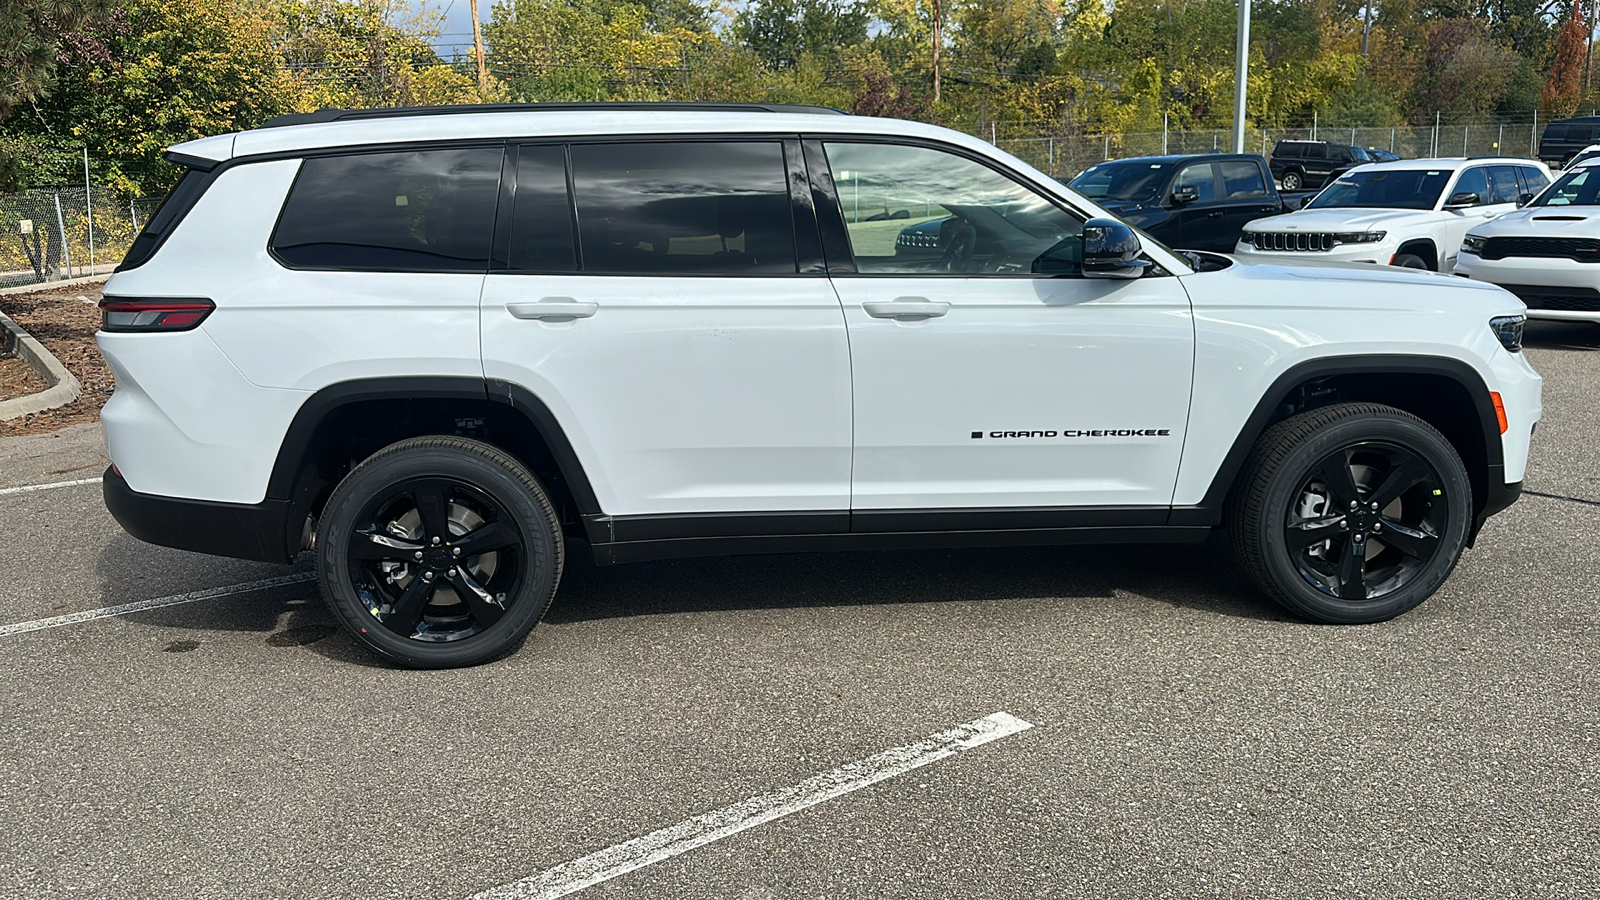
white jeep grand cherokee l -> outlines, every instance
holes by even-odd
[[[1485,520],[1519,495],[1542,382],[1519,351],[1523,305],[1497,287],[1391,269],[1243,266],[1224,256],[1176,254],[1145,239],[1044,174],[980,140],[932,126],[797,108],[667,104],[320,112],[175,147],[169,157],[188,171],[106,286],[100,343],[119,384],[103,415],[112,466],[103,485],[109,510],[136,538],[173,547],[281,563],[312,547],[325,600],[359,642],[407,666],[436,667],[478,663],[514,649],[549,606],[573,538],[602,564],[688,555],[971,545],[1200,541],[1226,524],[1244,568],[1267,595],[1311,620],[1373,623],[1405,612],[1436,591]]]
[[[1577,162],[1560,175],[1555,183],[1520,210],[1475,227],[1464,240],[1455,274],[1504,287],[1524,301],[1532,318],[1600,322],[1600,157]]]
[[[1303,260],[1367,263],[1450,272],[1466,232],[1484,221],[1509,212],[1550,183],[1550,173],[1544,165],[1531,159],[1496,158],[1405,160],[1361,166],[1342,174],[1299,211],[1249,222],[1234,252],[1242,259],[1284,262]]]

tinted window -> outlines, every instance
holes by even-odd
[[[525,146],[518,149],[517,176],[510,239],[510,266],[513,270],[533,272],[569,272],[577,270],[571,211],[566,178],[564,149],[560,146]]]
[[[399,151],[306,159],[291,190],[272,241],[274,252],[288,266],[355,270],[483,272],[487,268],[503,154],[500,147],[447,150]]]
[[[1086,198],[1144,202],[1156,199],[1169,169],[1167,165],[1132,161],[1128,162],[1107,162],[1090,167],[1068,184]]]
[[[1537,207],[1548,206],[1566,206],[1575,205],[1590,206],[1600,204],[1600,167],[1585,167],[1581,169],[1570,170],[1560,176],[1552,187],[1528,205]]]
[[[1326,145],[1322,144],[1306,144],[1303,156],[1309,159],[1325,159],[1328,155],[1328,149]]]
[[[1486,202],[1498,204],[1503,203],[1514,203],[1518,200],[1521,190],[1517,174],[1511,166],[1494,166],[1489,169],[1489,197]]]
[[[1559,141],[1567,139],[1568,133],[1568,127],[1565,125],[1549,125],[1546,129],[1543,135],[1542,139],[1546,141]]]
[[[796,257],[782,144],[775,142],[665,142],[573,145],[570,152],[584,272],[623,274],[656,274],[753,275],[796,273]]]
[[[1287,143],[1279,143],[1275,147],[1273,152],[1275,156],[1281,156],[1287,158],[1298,158],[1303,156],[1303,145]]]
[[[1473,193],[1478,195],[1478,204],[1488,203],[1490,194],[1486,167],[1475,167],[1464,170],[1451,192],[1452,196],[1463,193]]]
[[[1191,164],[1181,170],[1174,184],[1174,189],[1193,188],[1196,192],[1198,202],[1211,201],[1217,199],[1213,177],[1213,168],[1211,163]]]
[[[1433,209],[1452,173],[1445,170],[1401,170],[1357,171],[1344,174],[1317,195],[1305,208],[1386,208]]]
[[[989,274],[1031,274],[1041,254],[1066,240],[1070,244],[1052,257],[1070,252],[1082,233],[1082,222],[1033,190],[978,162],[934,149],[901,145],[829,143],[824,146],[839,195],[857,270],[862,273]],[[1050,269],[1055,274],[1072,274],[1059,266]]]
[[[1267,195],[1267,189],[1258,164],[1237,160],[1218,163],[1224,186],[1224,197],[1231,200],[1263,197]]]
[[[1524,186],[1526,192],[1536,194],[1550,183],[1550,179],[1539,169],[1529,166],[1521,166],[1517,168],[1521,174]]]

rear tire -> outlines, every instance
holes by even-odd
[[[1257,587],[1285,608],[1317,622],[1348,624],[1381,622],[1410,610],[1432,595],[1454,569],[1469,533],[1473,503],[1467,472],[1451,443],[1427,423],[1407,412],[1371,403],[1341,403],[1299,414],[1272,426],[1259,439],[1243,469],[1245,481],[1236,487],[1229,509],[1230,535],[1239,561]]]
[[[565,556],[560,526],[545,490],[523,464],[491,445],[461,437],[435,436],[401,440],[366,459],[338,484],[323,512],[318,529],[317,570],[323,595],[334,616],[358,642],[382,656],[411,668],[451,668],[489,662],[514,650],[547,610],[561,575]]]
[[[1300,190],[1304,182],[1303,176],[1298,171],[1289,171],[1284,174],[1281,179],[1281,189],[1285,191],[1296,191]]]

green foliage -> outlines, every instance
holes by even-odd
[[[100,48],[81,30],[104,17],[111,0],[5,0],[0,6],[0,120],[9,115],[17,104],[35,101],[52,87],[61,56],[68,52],[91,53]]]
[[[803,55],[830,51],[863,43],[867,38],[868,12],[851,0],[751,0],[734,16],[730,36],[753,52],[767,66],[776,69],[792,66]]]

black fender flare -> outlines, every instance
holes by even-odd
[[[1274,420],[1274,413],[1288,401],[1297,387],[1315,379],[1348,374],[1421,374],[1447,377],[1461,386],[1472,400],[1484,441],[1486,470],[1483,474],[1488,496],[1476,499],[1478,526],[1483,518],[1510,503],[1497,505],[1497,493],[1510,487],[1504,484],[1504,452],[1496,414],[1487,384],[1473,367],[1459,359],[1416,355],[1350,355],[1311,360],[1294,365],[1279,376],[1262,396],[1229,449],[1199,505],[1173,508],[1167,524],[1220,526],[1226,501],[1251,449]]]

